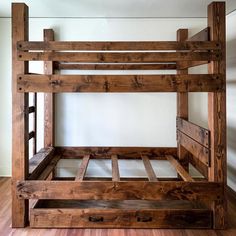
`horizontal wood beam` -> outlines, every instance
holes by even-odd
[[[64,208],[39,208],[31,209],[30,216],[30,227],[41,228],[113,228],[160,228],[212,228],[212,222],[211,211],[206,209],[140,209],[131,209],[128,205],[127,209],[105,208],[99,209],[96,207],[95,209],[87,208],[76,208],[72,209]]]
[[[189,61],[219,61],[221,58],[221,53],[219,52],[167,52],[111,52],[107,53],[101,52],[59,52],[55,51],[49,52],[48,51],[44,52],[31,52],[19,51],[17,57],[17,59],[21,61],[51,61],[72,62],[95,63],[149,63],[166,62]]]
[[[177,148],[175,147],[66,147],[60,146],[62,147],[55,147],[56,151],[57,154],[61,155],[61,158],[69,159],[72,158],[81,158],[85,155],[90,155],[90,158],[107,159],[111,159],[109,158],[113,155],[117,155],[120,159],[124,159],[128,158],[132,159],[140,159],[141,154],[146,156],[151,159],[157,159],[162,158],[166,159],[165,157],[166,155],[170,155],[177,156]]]
[[[133,63],[125,64],[117,64],[119,63],[113,64],[107,64],[109,63],[103,64],[99,63],[95,64],[88,64],[64,63],[55,63],[55,69],[60,70],[176,70],[176,63],[172,63],[166,64],[168,63],[160,64],[140,64],[142,63],[136,64],[131,64]]]
[[[75,181],[83,181],[84,178],[86,173],[87,168],[89,163],[90,155],[85,155],[82,160],[81,164],[80,164],[78,172],[75,178]]]
[[[206,27],[206,28],[197,33],[188,39],[187,40],[188,42],[193,41],[191,42],[195,41],[206,42],[210,40],[210,36],[209,27]],[[217,42],[216,44],[218,45]]]
[[[21,41],[17,43],[17,49],[22,51],[29,50],[49,50],[49,51],[53,50],[57,51],[66,50],[90,51],[89,50],[95,51],[97,50],[101,51],[110,50],[127,51],[146,50],[144,51],[151,50],[209,50],[220,49],[220,43],[212,41],[210,42],[188,42],[166,41],[126,41],[121,42],[117,41],[109,42],[87,41],[89,42],[83,41],[51,41],[47,42],[33,41],[29,42],[25,41]]]
[[[178,130],[177,133],[178,141],[180,145],[181,145],[188,151],[192,154],[204,164],[207,166],[210,166],[210,150],[197,142],[188,136]]]
[[[176,75],[18,75],[18,91],[21,92],[212,92],[224,90],[221,75],[203,74],[196,75],[196,74],[189,75],[181,74]]]
[[[163,182],[135,181],[119,181],[121,182],[107,181],[48,181],[29,180],[27,181],[21,181],[17,182],[17,196],[21,199],[66,199],[89,200],[156,200],[189,200],[193,201],[202,200],[218,200],[222,199],[223,191],[223,187],[222,183],[212,182],[199,182],[167,181]]]
[[[52,160],[54,153],[55,149],[53,147],[49,147],[47,148],[43,148],[37,153],[29,160],[29,179],[37,179],[42,172],[50,162]]]
[[[184,181],[188,181],[190,182],[194,181],[192,177],[189,174],[180,164],[173,156],[167,155],[169,156],[166,156],[167,159],[172,165],[176,170],[177,172],[181,177]]]
[[[179,117],[178,116],[176,121],[177,123],[177,129],[188,136],[196,141],[202,145],[208,148],[210,147],[210,131],[193,123],[183,119]]]

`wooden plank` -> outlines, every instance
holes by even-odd
[[[34,92],[36,91],[41,92],[199,92],[218,91],[223,90],[221,76],[217,75],[199,74],[182,75],[18,75],[18,92]]]
[[[110,156],[114,155],[118,155],[120,159],[121,158],[135,158],[140,159],[140,154],[143,155],[148,156],[148,158],[151,158],[156,159],[157,157],[162,158],[166,156],[167,155],[171,155],[176,156],[177,154],[177,149],[174,147],[157,147],[159,148],[153,147],[57,147],[59,146],[55,147],[56,151],[56,153],[61,155],[62,158],[80,158],[84,156],[85,155],[89,155],[90,153],[91,158],[105,158],[110,159]]]
[[[188,69],[192,67],[204,65],[209,63],[209,61],[182,61],[177,67],[177,69],[184,70],[184,69]]]
[[[62,208],[50,209],[44,209],[40,208],[38,209],[31,209],[30,213],[30,227],[35,228],[68,228],[66,227],[75,228],[211,228],[212,225],[211,220],[211,211],[204,209],[182,210],[168,209],[169,210],[162,209],[152,210],[140,209],[142,210],[134,209],[125,210],[117,209],[67,209]]]
[[[206,28],[197,33],[191,37],[187,39],[188,42],[193,41],[199,41],[204,42],[204,41],[206,42],[210,40],[210,32],[209,27],[206,27]]]
[[[143,64],[139,63],[135,64],[130,63],[126,64],[120,64],[116,63],[110,64],[109,63],[103,64],[99,63],[95,64],[91,64],[71,63],[58,63],[55,67],[55,69],[62,70],[176,70],[176,63],[172,63],[166,64],[168,63],[162,64],[153,63],[151,64]]]
[[[113,52],[109,53],[97,52],[99,53],[93,52],[90,53],[86,52],[26,52],[22,51],[18,53],[18,60],[23,61],[47,61],[49,60],[67,62],[72,62],[95,63],[150,63],[165,62],[188,61],[217,61],[221,59],[220,52],[182,52],[184,51],[178,52],[129,52],[131,53],[123,52]]]
[[[35,155],[37,152],[37,93],[34,93],[33,96],[33,106],[35,109],[33,115],[33,129],[34,133],[33,148],[33,154]]]
[[[150,162],[148,157],[147,156],[143,156],[142,154],[142,158],[145,169],[148,177],[149,181],[157,181],[157,178],[155,173]]]
[[[208,166],[210,166],[210,150],[207,148],[203,146],[194,140],[192,139],[188,136],[178,130],[177,133],[178,140],[179,144],[183,146],[183,147],[191,153],[204,164]]]
[[[143,51],[152,50],[150,51],[157,50],[211,50],[220,49],[220,42],[198,42],[199,41],[197,38],[196,42],[187,42],[165,41],[125,41],[121,42],[117,41],[106,42],[98,41],[67,41],[43,42],[37,41],[23,42],[25,41],[18,42],[17,46],[18,50],[23,50],[21,51],[30,50],[52,50],[59,51],[63,50],[67,51],[71,50],[84,51],[90,51],[88,50],[97,51],[104,51],[108,50],[119,51],[130,51],[145,50]]]
[[[227,173],[226,160],[227,155],[226,152],[226,94],[225,90],[220,92],[210,93],[208,95],[208,126],[211,133],[211,166],[209,169],[209,181],[215,181],[222,182],[226,186]],[[225,17],[225,2],[212,2],[208,7],[208,26],[210,29],[210,40],[217,40],[221,42],[222,46],[221,53],[222,51],[222,57],[220,61],[216,63],[211,62],[208,66],[208,73],[219,73],[223,75],[224,85],[226,82],[226,40]],[[212,205],[213,213],[213,227],[217,229],[224,228],[226,225],[227,205],[226,196],[224,195],[223,201],[217,201]]]
[[[208,178],[208,166],[207,166],[204,164],[194,156],[191,153],[189,156],[189,162],[204,176],[207,180]]]
[[[167,160],[171,163],[176,170],[177,172],[181,177],[184,181],[188,181],[190,182],[194,181],[192,177],[189,174],[178,162],[173,156],[168,155],[167,157],[166,155]]]
[[[90,157],[90,155],[85,155],[83,158],[78,171],[76,176],[75,181],[83,181],[88,165]]]
[[[52,159],[54,154],[54,150],[56,150],[52,147],[47,147],[49,148],[43,148],[29,160],[29,175],[30,173],[29,179],[37,179],[38,177],[45,168],[50,162]]]
[[[55,112],[54,109],[55,103],[54,105],[55,100],[54,95],[53,93],[45,93],[44,96],[44,146],[47,147],[54,146],[55,137],[54,134],[54,116]],[[45,61],[44,64],[44,74],[49,75],[54,74],[54,66],[53,61]],[[48,41],[53,41],[54,39],[54,31],[51,29],[44,29],[44,40],[47,44]]]
[[[42,172],[37,179],[40,180],[46,180],[49,176],[52,172],[53,173],[54,170],[57,164],[60,159],[60,157],[61,156],[58,155],[54,156],[49,164],[47,164],[47,165],[43,171]]]
[[[21,94],[17,92],[17,74],[28,73],[28,62],[17,61],[17,42],[21,40],[26,41],[28,40],[28,8],[25,4],[21,3],[13,3],[12,6],[12,227],[23,227],[27,225],[28,219],[28,201],[18,199],[16,195],[16,191],[15,187],[16,181],[21,180],[27,179],[28,175],[28,161],[29,157],[28,136],[29,131],[28,124],[28,113],[27,115],[24,108],[28,109],[29,103],[29,98],[27,93]]]
[[[197,181],[193,182],[173,181],[154,182],[144,181],[122,181],[118,182],[108,181],[49,181],[29,180],[27,181],[21,181],[17,182],[17,194],[20,199],[66,199],[89,200],[141,200],[188,200],[192,201],[205,200],[211,201],[216,199],[221,200],[223,192],[222,183]]]
[[[202,145],[208,148],[210,147],[210,131],[193,123],[181,118],[177,117],[177,129],[183,133],[187,135]]]
[[[117,155],[113,155],[111,156],[112,164],[112,181],[120,181],[120,176],[119,171],[118,160]]]
[[[180,92],[178,93],[177,94],[177,117],[180,117],[188,120],[188,93],[186,92]],[[177,150],[178,158],[180,162],[187,171],[189,169],[188,158],[189,154],[187,150],[178,142],[177,143]],[[177,32],[177,41],[181,42],[185,42],[188,37],[188,29],[179,29]],[[188,68],[183,69],[181,70],[179,69],[185,62],[182,61],[177,63],[177,69],[178,67],[177,74],[180,75],[187,75],[188,73]]]

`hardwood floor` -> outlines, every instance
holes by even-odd
[[[162,236],[166,235],[171,236],[205,236],[203,235],[212,236],[236,236],[236,197],[229,190],[228,195],[229,200],[228,209],[229,215],[228,230],[163,230],[151,230],[129,229],[32,229],[28,228],[18,229],[12,229],[11,226],[11,178],[0,178],[0,236],[16,235],[17,236],[55,236],[111,236],[135,236],[133,235],[142,236]]]

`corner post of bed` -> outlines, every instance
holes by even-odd
[[[44,96],[44,147],[49,147],[54,146],[54,124],[55,126],[54,117],[54,102],[55,104],[54,97],[54,93],[45,93]],[[54,74],[54,62],[52,61],[44,61],[44,74],[46,75],[50,75]],[[44,29],[43,34],[44,32],[44,40],[45,42],[50,41],[54,41],[54,33],[53,29]]]
[[[223,84],[224,90],[219,92],[208,92],[208,123],[210,132],[211,140],[211,152],[210,159],[209,176],[209,181],[212,181],[222,183],[222,187],[225,188],[226,184],[226,93],[225,89],[226,83],[226,69],[225,30],[225,2],[212,2],[208,7],[208,25],[210,32],[210,41],[218,41],[221,45],[221,60],[208,63],[208,70],[209,74],[220,74],[223,78]],[[225,195],[226,191],[223,191],[224,195],[223,199],[219,201],[219,200],[213,202],[212,206],[213,216],[213,228],[218,229],[222,229],[225,227],[226,211],[227,204]]]
[[[17,60],[17,41],[28,41],[28,7],[23,3],[13,3],[12,6],[12,103],[13,101],[12,110],[12,227],[25,227],[28,222],[28,199],[18,199],[16,192],[16,185],[17,181],[22,181],[28,179],[29,165],[29,126],[28,117],[29,97],[29,93],[21,93],[17,92],[17,74],[28,74],[28,61],[21,61]]]
[[[177,95],[177,118],[181,118],[187,120],[188,120],[188,92],[178,92]],[[182,145],[178,143],[177,146],[177,153],[179,160],[186,170],[188,170],[188,152]],[[177,31],[177,41],[182,42],[187,40],[188,38],[188,29],[180,29],[178,30]],[[177,74],[188,74],[188,69],[178,69],[181,68],[181,62],[178,62],[177,65]]]

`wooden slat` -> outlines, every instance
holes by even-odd
[[[54,113],[55,115],[54,106],[55,99],[53,93],[45,93],[44,96],[44,146],[47,147],[54,146],[55,137],[54,134]],[[44,74],[49,75],[53,74],[54,72],[54,66],[53,61],[45,61],[44,64]],[[46,42],[55,40],[54,39],[54,31],[51,29],[44,29],[44,41]]]
[[[120,52],[116,53],[112,52],[110,53],[106,53],[98,52],[100,53],[90,52],[92,53],[84,52],[25,52],[23,51],[18,53],[18,60],[23,61],[47,61],[49,60],[67,62],[73,62],[96,63],[148,63],[165,62],[188,61],[216,61],[221,59],[220,52],[154,52],[142,52],[144,53],[136,52],[132,52],[128,53]]]
[[[190,163],[203,175],[207,180],[208,178],[208,166],[207,166],[204,164],[194,156],[191,153],[188,158]]]
[[[201,182],[165,181],[152,182],[146,181],[122,181],[118,182],[108,181],[48,181],[30,180],[28,181],[19,181],[17,184],[17,194],[20,199],[28,198],[31,199],[66,199],[89,200],[141,200],[189,200],[193,201],[202,200],[221,200],[223,192],[222,183],[210,182]]]
[[[30,174],[29,179],[37,179],[38,177],[41,173],[46,167],[50,162],[53,157],[54,153],[54,148],[52,147],[47,147],[49,148],[44,148],[42,149],[29,160],[29,172]]]
[[[113,64],[108,64],[110,63],[102,64],[90,64],[72,63],[58,63],[55,68],[55,69],[62,70],[176,70],[176,63],[166,64],[168,63],[162,64],[140,64],[142,63],[136,64],[130,64],[132,63],[126,64],[117,64],[119,63]]]
[[[210,147],[210,131],[193,123],[181,118],[178,118],[177,116],[177,129],[183,133],[187,135],[193,139],[198,142],[202,145],[208,148]]]
[[[31,209],[30,220],[30,227],[43,228],[115,228],[165,228],[211,228],[211,214],[210,210],[202,209],[185,210],[177,209],[159,209],[155,210],[149,209],[110,209],[99,209],[97,208],[93,209],[89,208],[81,209],[75,209],[57,208],[53,209],[41,208]]]
[[[35,133],[36,132],[32,131],[28,134],[28,140],[33,139],[31,138],[35,138]]]
[[[222,182],[226,187],[227,173],[227,166],[226,159],[227,157],[226,150],[226,93],[227,92],[223,91],[222,92],[208,93],[208,126],[211,133],[211,166],[209,169],[209,181],[215,181]],[[208,68],[208,73],[219,73],[223,75],[224,84],[226,81],[226,37],[225,6],[225,2],[212,2],[208,7],[208,26],[210,29],[210,40],[219,40],[222,44],[222,57],[221,61],[212,63],[214,62],[209,63]],[[213,227],[218,229],[226,227],[227,209],[227,205],[226,196],[224,195],[223,201],[217,201],[212,204],[213,214]]]
[[[123,159],[127,158],[134,159],[132,158],[140,159],[140,154],[147,156],[148,156],[149,159],[159,159],[164,157],[164,159],[166,155],[171,155],[176,156],[177,154],[177,149],[174,147],[160,147],[156,148],[150,147],[55,147],[56,151],[56,153],[61,155],[62,157],[67,159],[70,158],[81,158],[85,155],[91,154],[91,158],[97,158],[110,159],[110,156],[115,155],[119,155],[119,158]]]
[[[148,157],[147,156],[143,156],[142,154],[142,158],[145,169],[148,177],[149,181],[157,181],[156,175],[153,169]]]
[[[22,180],[27,179],[28,175],[28,163],[29,157],[28,136],[29,130],[28,119],[28,115],[25,114],[25,108],[29,108],[29,97],[27,93],[21,94],[17,92],[17,74],[28,73],[28,62],[17,61],[17,42],[21,40],[26,41],[28,40],[28,8],[25,4],[21,3],[13,3],[12,6],[12,227],[24,227],[28,222],[28,201],[17,199],[16,193],[15,184],[17,180]]]
[[[17,46],[18,50],[23,50],[21,51],[30,50],[53,50],[58,51],[63,50],[67,50],[90,51],[88,50],[97,51],[95,50],[102,51],[108,50],[119,51],[127,51],[146,50],[144,51],[151,50],[208,50],[220,49],[220,42],[187,42],[165,41],[126,41],[121,42],[117,41],[110,42],[88,41],[89,42],[84,41],[78,42],[80,41],[67,41],[45,42],[35,41],[27,42],[21,41],[23,42],[18,42]],[[198,38],[197,41],[201,41]]]
[[[33,96],[33,105],[35,108],[35,110],[33,114],[33,129],[34,133],[33,146],[33,154],[35,155],[37,152],[37,93],[34,93]]]
[[[76,176],[75,181],[83,181],[83,179],[84,177],[88,166],[90,155],[85,155],[83,158],[79,168]]]
[[[47,164],[47,165],[43,171],[39,176],[37,179],[40,180],[46,180],[48,177],[54,170],[57,164],[60,159],[60,156],[56,155],[57,156],[54,156],[49,164]]]
[[[168,155],[167,157],[166,155],[167,160],[171,163],[176,170],[177,172],[181,177],[184,181],[188,181],[190,182],[194,181],[193,179],[185,169],[179,164],[177,160],[175,160],[173,156]]]
[[[204,42],[205,40],[205,42],[210,40],[210,36],[209,27],[206,27],[206,28],[197,33],[191,37],[186,40],[189,41],[200,41]]]
[[[120,179],[119,168],[117,155],[113,155],[111,156],[112,164],[112,181],[120,181]]]
[[[42,92],[198,92],[219,91],[223,89],[222,83],[220,75],[214,75],[202,74],[198,75],[194,74],[190,75],[179,75],[18,75],[18,92],[36,92],[34,91]]]
[[[177,131],[178,140],[179,144],[180,144],[187,150],[191,153],[198,159],[203,163],[208,166],[210,165],[209,159],[210,155],[210,150],[207,148],[203,146],[194,140],[190,138],[190,137],[179,131]]]

